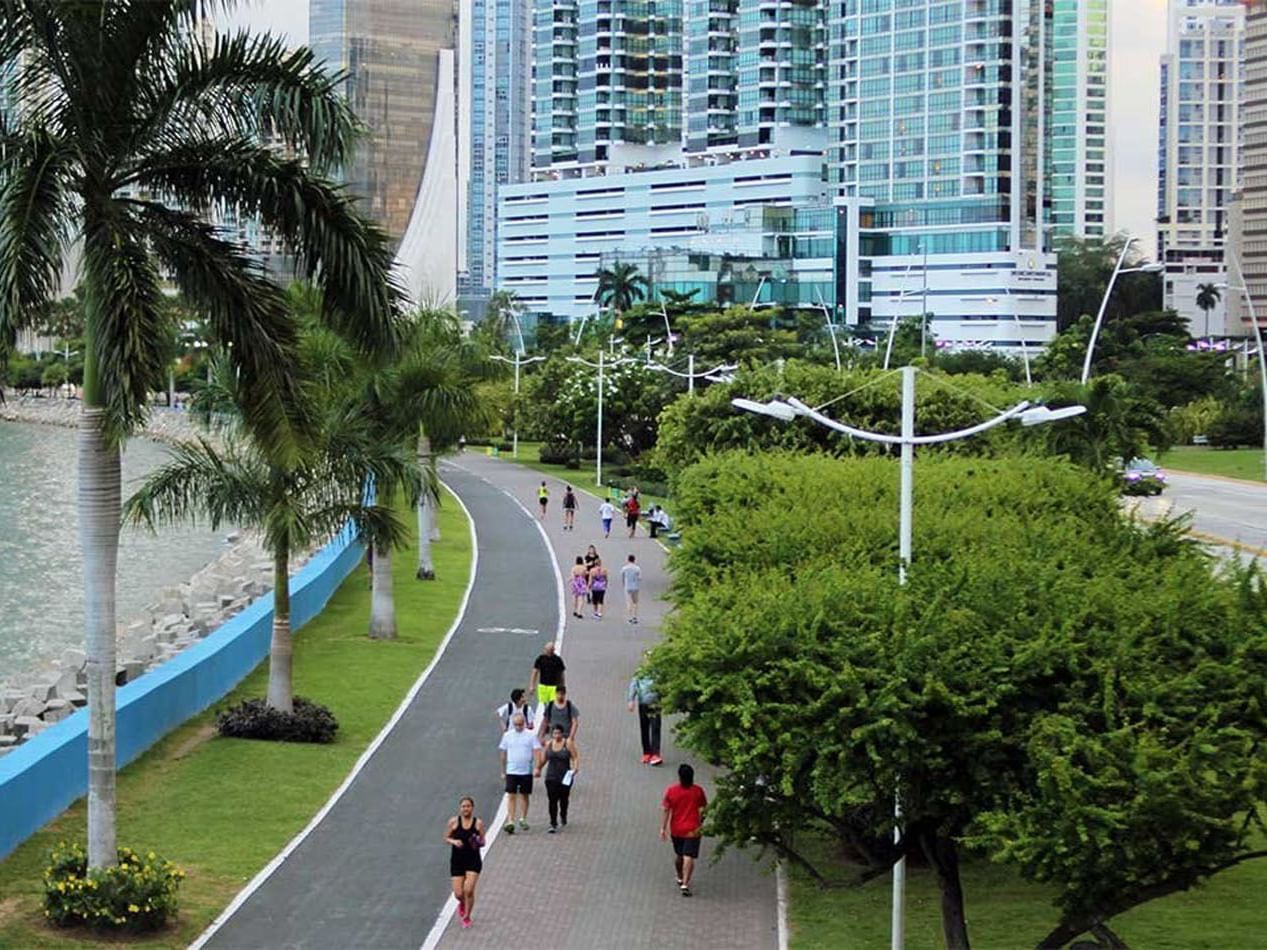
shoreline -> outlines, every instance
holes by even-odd
[[[269,594],[273,586],[273,561],[260,545],[257,533],[232,530],[225,535],[226,548],[183,582],[165,585],[140,613],[117,621],[116,685],[123,686],[202,639],[257,598]],[[0,680],[0,756],[86,704],[86,653],[80,648],[68,648],[57,658],[38,661],[31,667]],[[80,404],[77,400],[24,398],[0,403],[0,421],[71,428],[78,426]],[[137,437],[168,443],[201,435],[185,412],[165,409],[152,413]],[[291,564],[292,576],[306,564],[312,552],[297,553]]]

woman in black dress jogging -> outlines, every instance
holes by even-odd
[[[484,822],[474,816],[474,802],[471,797],[465,796],[460,799],[458,815],[449,819],[444,840],[451,846],[450,871],[454,896],[458,903],[458,913],[464,929],[472,925],[471,916],[475,900],[477,882],[482,869],[481,849],[484,844]]]

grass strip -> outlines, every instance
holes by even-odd
[[[1159,950],[1222,950],[1263,946],[1261,896],[1267,888],[1267,861],[1255,861],[1216,875],[1207,885],[1154,901],[1112,920],[1111,927],[1131,946]],[[889,946],[891,879],[887,874],[859,888],[821,889],[801,869],[789,868],[791,950],[862,950]],[[1012,869],[982,861],[968,861],[962,869],[969,934],[974,950],[1021,950],[1034,947],[1059,918],[1048,887],[1023,881]],[[940,950],[945,946],[941,931],[940,900],[933,872],[922,866],[907,867],[905,950]],[[855,877],[859,869],[831,860],[827,843],[822,840],[809,850],[829,879]]]
[[[1264,481],[1264,452],[1255,448],[1219,449],[1203,446],[1177,446],[1158,456],[1157,463],[1165,468],[1198,474],[1215,475],[1260,482]]]
[[[519,455],[517,459],[509,452],[499,453],[499,457],[552,477],[577,489],[602,497],[607,497],[609,488],[599,486],[595,478],[595,460],[582,461],[580,469],[570,468],[562,464],[541,462],[538,454],[543,443],[520,441],[519,446]],[[639,491],[641,509],[645,513],[653,505],[661,505],[672,515],[671,499]],[[562,492],[551,489],[550,509],[559,513]],[[524,500],[524,504],[535,512],[535,494],[532,499]],[[467,453],[485,452],[484,447],[468,447]],[[605,471],[609,468],[605,462]]]
[[[294,677],[296,693],[331,707],[340,725],[337,740],[329,745],[300,745],[216,738],[213,708],[178,728],[120,773],[118,788],[118,841],[141,852],[155,851],[186,870],[179,915],[171,929],[126,941],[153,948],[186,947],[251,879],[319,810],[385,723],[428,662],[453,621],[469,579],[472,553],[468,522],[448,492],[439,514],[442,540],[432,544],[438,580],[426,583],[416,581],[417,541],[393,556],[393,574],[399,633],[397,641],[368,640],[370,594],[367,571],[361,566],[344,581],[323,612],[295,636]],[[0,862],[0,949],[117,947],[121,939],[46,927],[41,909],[42,877],[49,850],[60,840],[85,840],[86,805],[82,799]],[[217,707],[265,693],[268,667],[265,660]],[[408,524],[417,525],[410,511],[402,510]]]

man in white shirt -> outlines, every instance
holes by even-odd
[[[609,500],[604,500],[600,506],[599,511],[604,533],[604,539],[610,536],[611,525],[616,510]]]
[[[637,616],[641,574],[641,569],[636,563],[635,555],[629,553],[626,564],[620,570],[626,601],[626,613],[629,623],[638,624]]]
[[[507,797],[508,821],[502,830],[509,834],[515,833],[517,814],[519,830],[527,831],[529,827],[526,820],[533,781],[533,771],[543,760],[543,748],[534,731],[526,729],[525,716],[517,712],[512,718],[512,728],[504,733],[499,744],[500,759],[505,780],[505,790]]]

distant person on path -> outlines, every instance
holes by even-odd
[[[584,556],[584,560],[587,570],[592,569],[594,565],[601,560],[600,556],[597,551],[595,545],[590,544]]]
[[[539,705],[543,707],[553,701],[556,688],[564,684],[566,667],[562,658],[556,655],[555,643],[551,641],[545,644],[542,653],[534,660],[529,687],[530,692],[535,690]]]
[[[511,728],[513,716],[521,713],[525,718],[526,728],[533,730],[534,726],[531,706],[525,697],[525,690],[521,688],[516,688],[511,691],[510,700],[496,709],[495,714],[500,724],[499,735],[506,732]]]
[[[607,570],[600,560],[596,560],[589,573],[590,597],[593,608],[595,619],[602,620],[606,593],[609,580]]]
[[[605,499],[600,506],[599,513],[603,528],[604,538],[609,538],[611,527],[615,514],[615,507],[611,504],[610,500]]]
[[[482,865],[481,849],[484,844],[485,827],[483,821],[474,815],[474,800],[468,796],[460,798],[458,814],[449,819],[444,840],[451,846],[450,861],[450,873],[454,896],[458,903],[458,914],[461,919],[463,928],[469,928],[472,923],[471,916],[475,902],[476,888]]]
[[[660,752],[661,740],[661,722],[660,699],[651,678],[644,671],[638,671],[630,681],[627,691],[627,699],[628,709],[632,712],[636,709],[638,714],[642,752],[641,760],[643,764],[658,766],[663,762]]]
[[[624,502],[625,517],[630,539],[635,537],[637,524],[640,512],[640,505],[637,490],[632,490]]]
[[[652,506],[648,513],[646,521],[648,525],[650,538],[655,539],[659,532],[668,532],[671,524],[669,517],[662,507],[658,506]]]
[[[688,764],[681,764],[678,770],[679,782],[666,788],[662,800],[662,818],[659,837],[663,840],[671,838],[675,855],[675,867],[678,886],[683,897],[692,897],[691,882],[695,863],[699,856],[702,820],[702,815],[707,803],[707,798],[702,788],[694,783],[694,769]]]
[[[556,833],[560,822],[565,828],[568,823],[569,798],[574,777],[579,771],[579,751],[573,739],[567,737],[562,725],[554,725],[545,747],[543,756],[550,826],[548,833]],[[537,775],[542,774],[540,765],[537,770]]]
[[[539,766],[541,761],[542,745],[535,732],[527,729],[524,715],[516,714],[512,720],[512,729],[503,734],[499,748],[507,798],[508,820],[502,830],[511,835],[516,831],[516,815],[519,830],[528,831],[527,814],[532,789],[534,769]]]
[[[570,573],[570,589],[573,599],[573,609],[572,614],[574,618],[583,619],[583,606],[589,593],[589,579],[583,556],[577,556]]]
[[[574,520],[577,507],[577,498],[571,486],[566,486],[564,495],[562,499],[563,519],[563,530],[568,531],[574,531]]]
[[[544,521],[547,509],[549,497],[548,489],[544,479],[540,484],[537,495],[539,510],[539,519]]]
[[[638,607],[641,573],[641,569],[636,563],[635,554],[628,554],[627,562],[621,569],[622,584],[625,592],[625,601],[626,615],[629,623],[638,624]]]
[[[541,714],[540,736],[543,741],[549,736],[555,727],[562,727],[566,738],[575,739],[579,726],[579,709],[568,699],[566,686],[559,686],[553,701],[545,707]]]

